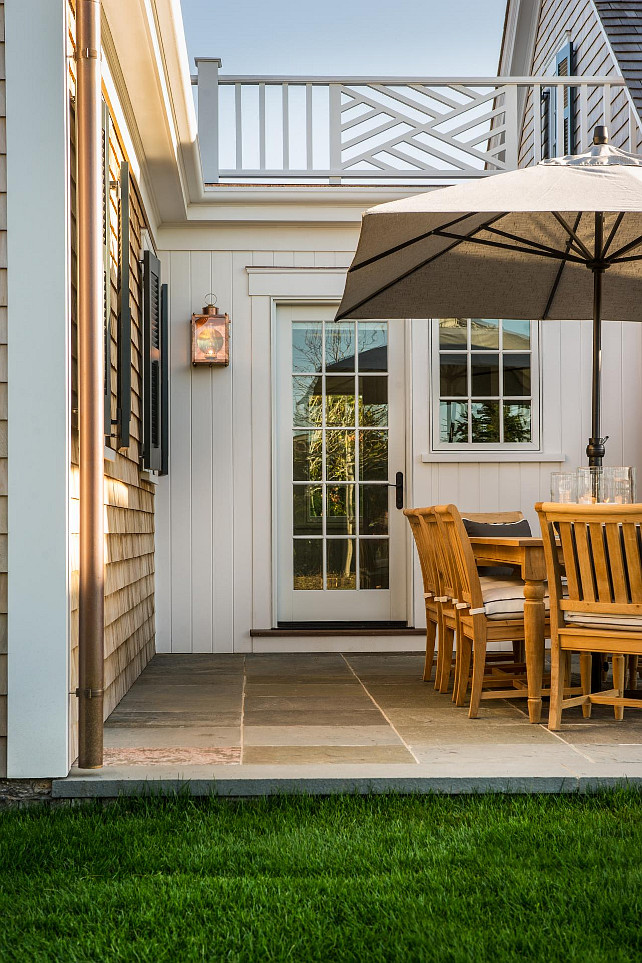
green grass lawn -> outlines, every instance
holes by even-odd
[[[642,959],[642,796],[630,790],[591,796],[555,797],[286,797],[241,801],[173,799],[120,801],[105,807],[11,809],[0,814],[0,960],[5,961],[216,961],[501,961],[638,961]]]

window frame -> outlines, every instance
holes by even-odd
[[[530,320],[531,394],[531,427],[532,441],[523,443],[509,442],[445,442],[440,439],[440,405],[441,401],[440,376],[439,318],[432,318],[430,322],[430,443],[430,452],[477,452],[481,453],[500,452],[542,452],[541,411],[542,398],[541,381],[541,373],[540,322]],[[499,347],[497,352],[500,356],[500,393],[494,400],[504,403],[501,359],[504,354],[519,354],[525,352],[507,350]],[[475,397],[470,393],[460,400],[467,405],[475,402]],[[459,352],[469,360],[471,353],[470,336],[468,340],[466,351]],[[518,404],[518,399],[510,398]]]

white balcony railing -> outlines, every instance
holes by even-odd
[[[262,183],[435,183],[488,175],[518,167],[519,136],[525,104],[535,104],[540,122],[533,124],[533,155],[541,158],[543,130],[540,113],[543,92],[560,104],[565,101],[565,88],[571,88],[575,110],[576,148],[589,145],[589,123],[609,123],[615,97],[621,99],[625,80],[617,77],[372,78],[227,76],[219,74],[220,60],[199,58],[193,82],[198,88],[198,134],[205,182]],[[564,143],[564,111],[554,111],[554,142]],[[628,141],[638,146],[637,120],[632,109],[628,110]]]

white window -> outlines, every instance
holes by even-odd
[[[536,322],[506,319],[479,319],[446,318],[432,321],[432,449],[438,451],[460,449],[481,450],[539,450],[539,395],[538,326]]]

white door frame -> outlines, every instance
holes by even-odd
[[[272,363],[271,367],[273,444],[272,451],[272,591],[273,617],[272,624],[276,626],[279,613],[279,523],[284,507],[280,504],[281,482],[279,464],[279,373],[278,369],[279,333],[278,310],[283,307],[337,305],[337,297],[311,297],[272,298]],[[411,390],[407,374],[409,370],[408,350],[410,345],[408,324],[398,322],[404,325],[404,331],[400,333],[398,349],[399,355],[397,368],[403,380],[403,386],[397,386],[399,401],[399,433],[398,443],[403,455],[394,460],[404,474],[406,500],[412,489],[408,471],[411,460],[408,443],[412,436],[410,422],[410,406]],[[405,546],[399,542],[401,535],[397,526],[396,559],[391,554],[391,561],[400,573],[400,584],[396,594],[391,597],[393,608],[380,618],[384,620],[403,621],[407,620],[412,624],[412,567],[409,556],[407,539]],[[336,592],[336,603],[348,602],[348,594],[354,602],[353,594]],[[350,617],[340,604],[335,618]],[[318,615],[313,615],[311,620],[318,621]],[[398,512],[393,507],[390,512]],[[390,471],[396,466],[391,464]],[[395,518],[398,527],[400,521]],[[396,373],[393,367],[392,376]]]

